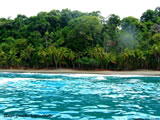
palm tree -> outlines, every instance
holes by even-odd
[[[108,67],[107,68],[109,67],[109,69],[113,69],[113,65],[117,64],[117,55],[115,53],[111,52],[107,54],[105,60],[106,58],[107,64]]]
[[[106,58],[107,58],[107,53],[105,53],[104,49],[98,45],[97,46],[93,48],[89,48],[87,51],[88,56],[95,59],[97,62],[97,64],[101,65],[101,67],[107,64],[108,62]]]
[[[0,50],[0,66],[8,66],[7,58],[7,54],[2,50]]]
[[[40,47],[37,53],[39,60],[39,62],[42,66],[47,65],[48,68],[47,54],[46,49],[45,49],[41,47]]]
[[[33,53],[35,50],[35,49],[32,44],[29,44],[26,49],[22,50],[21,53],[20,57],[23,63],[23,65],[27,65],[32,62],[32,59]]]
[[[8,56],[8,64],[9,62],[10,66],[15,67],[19,67],[20,63],[21,63],[21,59],[19,57],[18,59],[17,52],[18,52],[15,48],[11,48],[13,49],[10,49]]]
[[[154,44],[151,48],[151,52],[150,50],[151,54],[153,54],[155,58],[155,62],[153,61],[155,64],[154,66],[157,66],[157,68],[159,68],[160,60],[160,45],[158,44]],[[156,64],[157,62],[157,65]]]
[[[69,50],[69,52],[68,57],[70,61],[71,59],[72,65],[72,67],[75,68],[74,60],[76,57],[76,53],[71,50]]]
[[[147,63],[146,62],[147,57],[146,56],[145,51],[139,50],[141,49],[137,49],[135,50],[136,62],[136,67],[139,68],[144,68],[145,67]]]
[[[47,50],[47,51],[49,55],[50,58],[51,56],[51,61],[53,61],[55,62],[51,62],[55,64],[55,65],[57,69],[57,63],[56,59],[57,49],[55,46],[50,46]]]
[[[135,54],[133,50],[130,50],[126,48],[120,55],[120,63],[124,68],[128,70],[129,69],[133,69],[133,65],[135,61],[134,62],[135,58]]]
[[[69,53],[67,48],[63,47],[61,47],[57,49],[56,59],[56,63],[59,64],[60,68],[63,67],[60,65],[65,64],[66,64],[65,58],[68,58]]]

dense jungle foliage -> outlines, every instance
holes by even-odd
[[[99,11],[95,11],[90,13],[85,13],[78,11],[72,11],[68,9],[58,10],[53,10],[49,12],[41,12],[34,16],[28,17],[24,15],[17,15],[17,17],[13,19],[7,18],[0,18],[0,68],[34,68],[38,69],[43,68],[65,68],[88,69],[101,69],[122,70],[145,69],[160,69],[160,7],[158,7],[154,10],[149,10],[145,11],[139,19],[130,16],[122,19],[118,15],[112,14],[106,18],[101,16]]]

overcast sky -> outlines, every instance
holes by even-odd
[[[61,10],[65,8],[68,8],[72,10],[78,10],[83,12],[100,11],[104,17],[106,17],[110,14],[116,14],[120,16],[121,18],[129,16],[133,16],[139,18],[142,14],[144,12],[148,9],[153,9],[153,11],[156,7],[160,6],[160,0],[1,0],[0,5],[0,17],[4,17],[6,18],[10,16],[13,18],[17,16],[17,14],[23,14],[27,16],[31,16],[35,15],[39,12],[43,11],[47,11],[48,12],[54,9],[59,10]]]

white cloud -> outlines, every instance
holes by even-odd
[[[1,5],[0,10],[0,17],[6,17],[6,18],[10,16],[13,18],[14,17],[18,14],[24,14],[28,16],[36,15],[38,12],[45,11],[49,11],[53,9],[62,10],[60,9],[68,8],[72,10],[79,10],[83,12],[87,12],[96,11],[100,10],[103,16],[107,16],[110,14],[116,14],[120,16],[121,18],[129,16],[133,16],[139,18],[142,14],[144,12],[148,9],[154,9],[160,5],[160,0],[2,0],[0,4]]]

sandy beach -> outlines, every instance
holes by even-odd
[[[96,74],[111,75],[145,75],[160,76],[160,71],[148,70],[143,70],[127,71],[117,71],[101,70],[82,70],[66,69],[52,69],[54,70],[48,69],[32,70],[33,69],[29,70],[15,69],[0,69],[0,72],[8,72],[23,73],[42,73],[57,74],[69,73],[78,74]]]

